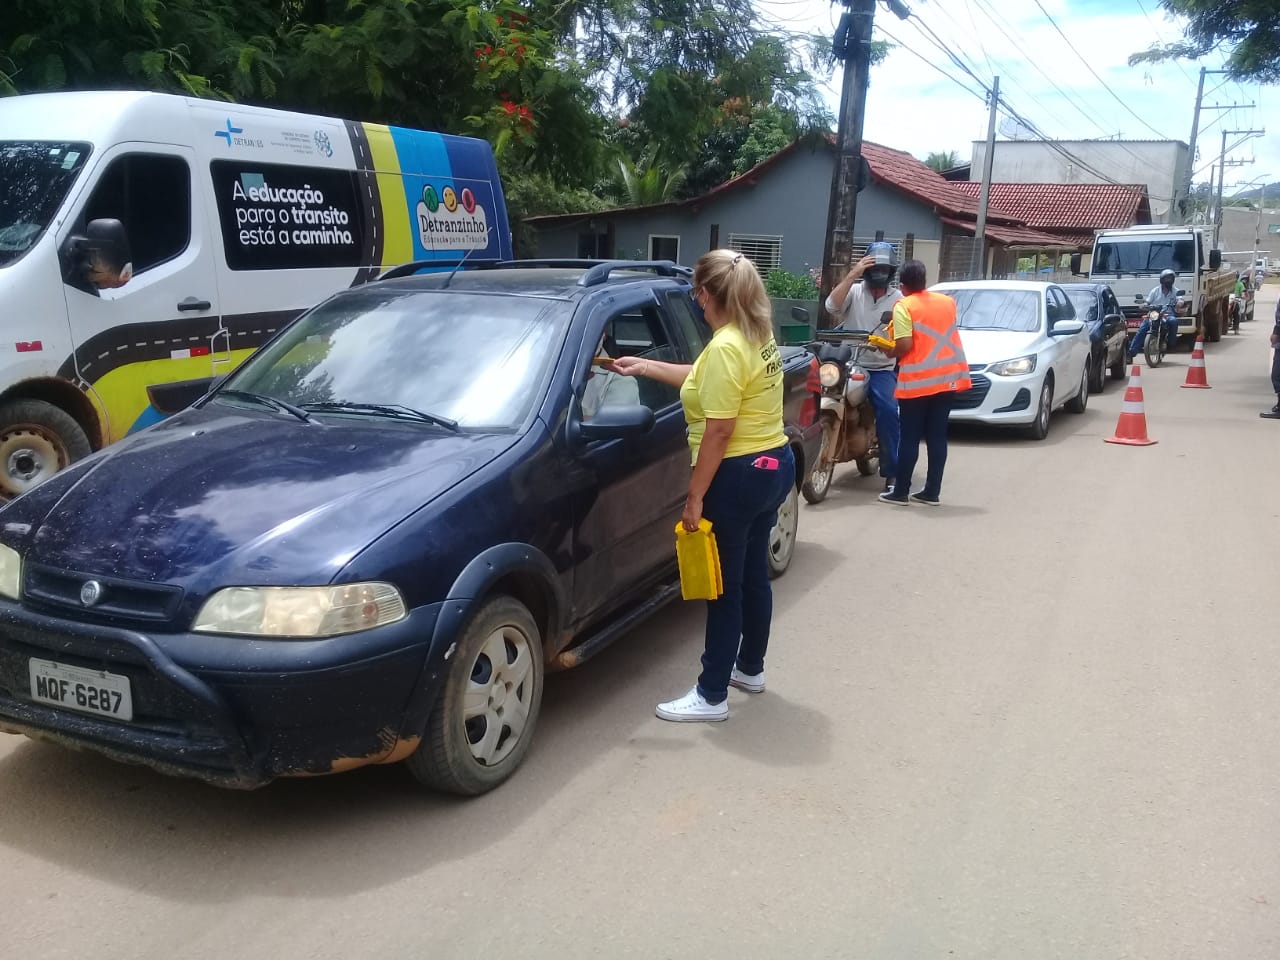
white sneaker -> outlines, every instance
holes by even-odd
[[[741,672],[738,668],[734,667],[729,682],[730,686],[752,694],[764,692],[765,688],[765,676],[763,671],[755,675],[748,675]]]
[[[674,700],[658,704],[655,713],[659,718],[674,722],[711,722],[727,720],[729,715],[727,700],[717,704],[711,704],[701,695],[696,686],[684,696]]]

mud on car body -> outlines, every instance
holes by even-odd
[[[687,489],[689,457],[676,389],[634,380],[612,400],[595,358],[602,342],[617,352],[689,362],[703,346],[708,333],[690,302],[688,272],[669,263],[514,262],[449,274],[407,266],[374,283],[338,294],[294,322],[196,405],[67,469],[0,510],[0,728],[231,786],[253,787],[281,776],[319,774],[403,760],[424,784],[463,795],[484,792],[510,776],[530,748],[547,670],[575,666],[678,594],[671,533]],[[799,350],[787,352],[788,422],[800,472],[820,441],[807,391],[808,357]],[[770,562],[778,574],[790,563],[797,511],[781,510]]]

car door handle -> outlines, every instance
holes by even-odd
[[[189,296],[176,305],[178,310],[182,312],[199,311],[205,311],[211,309],[211,303],[206,300],[200,300],[193,296]]]

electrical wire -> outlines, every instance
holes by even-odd
[[[1080,61],[1103,87],[1109,95],[1137,120],[1163,140],[1170,139],[1148,123],[1127,104],[1097,73],[1089,62],[1079,52],[1039,0],[1032,0]]]

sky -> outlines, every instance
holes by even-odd
[[[973,141],[986,138],[989,110],[977,84],[930,42],[921,20],[989,87],[993,74],[1000,77],[1001,95],[1021,115],[1053,139],[1160,139],[1189,141],[1200,66],[1219,70],[1223,59],[1128,66],[1128,56],[1158,42],[1172,42],[1183,37],[1179,21],[1168,16],[1155,0],[1038,0],[971,0],[905,0],[914,17],[902,22],[882,3],[877,4],[874,37],[895,44],[887,59],[872,69],[866,108],[864,138],[925,158],[931,152],[957,151],[963,163],[970,160]],[[1206,181],[1221,149],[1223,130],[1260,130],[1266,126],[1267,107],[1280,103],[1280,87],[1238,84],[1212,74],[1206,77],[1204,106],[1249,105],[1201,111],[1195,181]],[[1280,129],[1259,137],[1228,136],[1228,159],[1254,162],[1227,167],[1226,194],[1264,182],[1280,182]],[[767,21],[783,29],[833,33],[843,6],[818,0],[756,0]],[[837,70],[823,87],[833,114],[838,114],[841,74]]]

